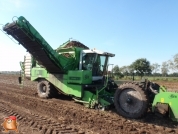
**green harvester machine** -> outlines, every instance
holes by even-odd
[[[115,56],[114,54],[93,49],[89,49],[88,47],[77,41],[71,40],[67,41],[56,49],[53,49],[32,25],[22,15],[14,21],[3,26],[3,32],[6,34],[11,36],[28,51],[28,54],[24,57],[24,61],[20,63],[22,69],[21,72],[22,76],[19,80],[23,82],[23,77],[25,77],[38,82],[37,86],[37,90],[39,97],[44,98],[49,98],[54,96],[60,92],[61,93],[72,97],[75,101],[83,104],[89,108],[100,109],[105,110],[103,109],[114,107],[119,114],[127,118],[133,118],[135,119],[143,117],[147,112],[149,108],[154,112],[160,114],[169,116],[173,121],[178,121],[178,93],[174,92],[168,92],[166,88],[157,84],[147,80],[140,82],[127,82],[120,85],[117,85],[112,78],[108,77],[107,73],[109,58]]]

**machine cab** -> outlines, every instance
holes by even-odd
[[[80,56],[80,62],[79,69],[82,70],[88,70],[92,71],[92,80],[94,81],[102,79],[105,74],[107,70],[107,68],[109,57],[114,57],[115,55],[110,53],[104,52],[94,49],[90,50],[82,50]]]

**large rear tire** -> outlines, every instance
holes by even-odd
[[[45,98],[50,98],[52,94],[51,86],[52,86],[48,81],[44,80],[39,80],[37,86],[37,92],[39,97],[42,98],[47,99]]]
[[[120,85],[118,89],[116,91],[114,97],[114,104],[118,114],[124,117],[129,118],[135,119],[140,118],[144,116],[148,109],[148,101],[146,92],[140,87],[135,83],[125,83],[121,85]]]

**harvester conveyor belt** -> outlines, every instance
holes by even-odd
[[[36,37],[32,35],[34,34],[30,34],[21,27],[18,26],[16,22],[11,22],[13,23],[8,24],[3,27],[3,30],[9,35],[10,35],[16,39],[19,43],[20,44],[24,46],[24,48],[26,48],[30,54],[32,54],[34,58],[38,61],[40,65],[44,66],[48,71],[48,72],[53,73],[63,73],[64,70],[58,65],[60,64],[56,64],[57,58],[51,54],[50,56],[49,51],[48,51],[47,53],[45,46],[44,48],[43,40],[40,40],[39,42],[39,37],[37,40]],[[53,49],[49,46],[46,47],[51,49]],[[52,59],[56,58],[55,61]],[[54,50],[50,50],[50,51],[54,51]],[[56,52],[52,52],[54,53]]]

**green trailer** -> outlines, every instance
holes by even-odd
[[[73,41],[69,40],[60,46],[56,49],[53,49],[34,27],[22,16],[14,21],[6,24],[3,28],[6,34],[11,36],[21,44],[25,48],[27,49],[28,53],[24,58],[24,60],[21,64],[22,71],[22,76],[38,82],[37,86],[37,90],[39,97],[43,98],[47,98],[55,96],[59,92],[72,97],[76,101],[81,103],[90,108],[101,109],[105,109],[114,106],[119,114],[125,117],[130,118],[139,118],[144,116],[147,112],[150,105],[151,104],[153,112],[157,112],[162,114],[169,113],[170,118],[176,122],[178,119],[178,112],[176,104],[177,100],[177,93],[167,92],[166,89],[160,86],[155,83],[149,81],[139,82],[130,82],[119,85],[116,84],[112,78],[108,77],[108,66],[109,58],[116,56],[112,53],[100,51],[95,49],[90,49],[83,44],[77,41]],[[20,78],[19,81],[24,80]]]

